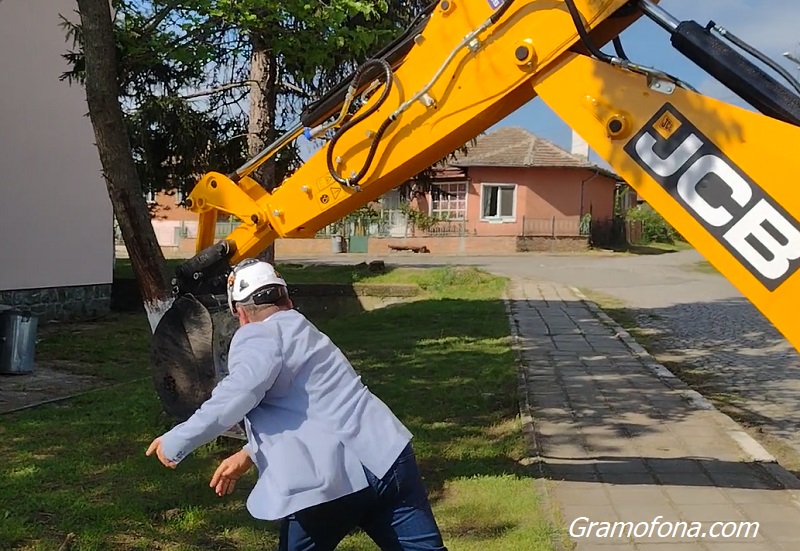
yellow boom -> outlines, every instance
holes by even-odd
[[[206,173],[189,196],[190,208],[200,216],[196,256],[176,271],[175,287],[178,294],[210,292],[234,262],[257,255],[278,238],[305,238],[415,176],[537,96],[541,98],[727,278],[800,350],[800,324],[791,320],[800,290],[800,196],[793,190],[800,163],[790,144],[800,144],[800,96],[735,51],[746,44],[715,27],[677,21],[650,0],[440,0],[392,47],[363,66],[350,81],[312,106],[298,125],[235,173]],[[667,74],[598,50],[643,14],[669,32],[673,46],[757,108],[755,113],[706,97]],[[270,194],[248,176],[254,169],[300,135],[319,135],[332,130],[333,138]],[[220,242],[214,244],[214,229],[219,211],[236,216],[242,223]]]

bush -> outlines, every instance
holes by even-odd
[[[642,243],[648,243],[656,242],[659,243],[673,243],[678,240],[681,240],[681,236],[659,213],[646,204],[642,204],[634,207],[629,210],[626,215],[626,221],[639,221],[642,225]]]

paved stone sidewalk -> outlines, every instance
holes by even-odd
[[[516,279],[510,292],[509,312],[516,341],[526,402],[533,424],[532,445],[542,476],[554,482],[553,497],[560,509],[562,523],[571,530],[576,549],[608,551],[729,550],[800,550],[800,485],[730,419],[714,409],[696,393],[685,387],[624,334],[623,338],[603,320],[566,286]],[[739,533],[739,537],[711,536],[710,530]]]

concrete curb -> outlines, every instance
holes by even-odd
[[[741,450],[748,458],[750,462],[763,464],[768,471],[787,487],[798,487],[798,480],[778,466],[776,458],[769,453],[766,449],[745,431],[738,423],[718,409],[709,401],[698,392],[690,388],[666,367],[661,364],[622,327],[576,287],[569,287],[576,296],[595,315],[604,323],[616,332],[616,337],[641,360],[643,364],[671,389],[680,390],[687,403],[697,409],[714,411],[718,416],[726,432],[737,444]]]
[[[545,498],[546,515],[548,520],[557,531],[561,524],[558,514],[557,500],[549,488],[544,471],[544,463],[539,443],[537,438],[532,406],[529,399],[527,378],[521,349],[519,328],[514,317],[513,302],[505,292],[502,297],[509,326],[511,339],[511,348],[513,352],[517,379],[519,402],[519,412],[529,456],[527,466],[535,469],[538,475],[534,482],[540,492]],[[556,536],[549,541],[554,551],[565,551],[565,545]],[[509,281],[509,285],[513,285],[513,281]]]

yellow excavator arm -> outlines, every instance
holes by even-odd
[[[587,141],[603,159],[728,279],[800,350],[800,324],[793,321],[793,307],[800,294],[800,196],[793,190],[800,163],[793,149],[800,141],[800,85],[778,66],[720,26],[677,21],[652,0],[441,0],[430,5],[401,37],[357,70],[350,79],[307,108],[300,122],[235,173],[206,173],[190,194],[187,203],[199,217],[197,254],[176,270],[175,291],[178,296],[220,292],[231,263],[257,255],[277,239],[306,238],[420,173],[537,96]],[[627,59],[616,37],[642,15],[654,20],[668,33],[673,46],[757,109],[755,113],[708,97],[670,75]],[[267,192],[248,175],[283,147],[302,137],[329,137],[323,146],[272,192]],[[220,242],[213,242],[218,213],[232,214],[242,223]],[[736,48],[756,56],[788,80],[792,90],[744,57]],[[598,46],[614,40],[616,55],[605,54]]]

